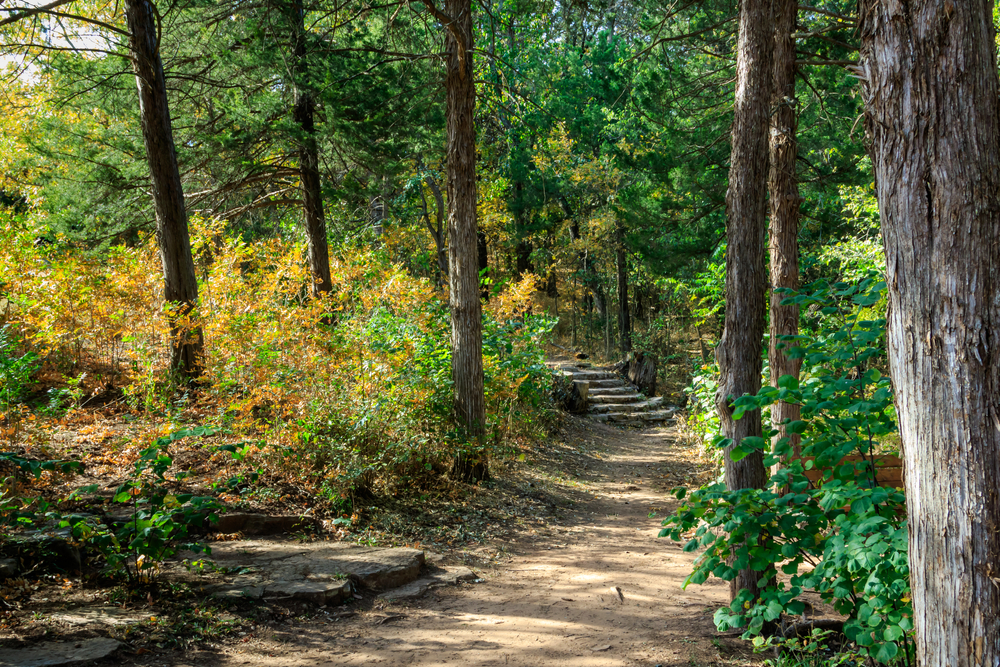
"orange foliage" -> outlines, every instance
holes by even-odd
[[[193,248],[200,278],[200,302],[190,319],[205,332],[205,376],[198,409],[214,411],[229,429],[247,439],[240,447],[239,461],[275,470],[315,488],[340,489],[410,481],[453,454],[449,330],[446,304],[426,279],[416,278],[371,251],[347,250],[331,258],[332,292],[321,300],[312,297],[303,244],[275,238],[250,244],[225,232],[222,222],[195,218],[191,222]],[[14,325],[49,364],[102,365],[116,376],[135,409],[169,412],[179,397],[166,372],[167,329],[160,289],[161,275],[152,237],[135,248],[114,247],[98,259],[77,251],[37,247],[28,224],[0,218],[0,233],[15,241],[0,248],[0,281],[6,303],[0,323]],[[512,432],[511,421],[526,377],[523,366],[510,361],[533,340],[526,338],[485,359],[494,445]],[[526,278],[496,297],[488,309],[496,322],[518,319],[529,306],[534,278]],[[335,324],[320,323],[328,314]]]

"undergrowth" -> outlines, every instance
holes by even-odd
[[[335,513],[350,517],[357,500],[438,485],[459,448],[469,448],[452,413],[451,346],[447,294],[389,261],[379,250],[343,247],[331,257],[333,290],[321,298],[312,297],[303,243],[277,238],[248,242],[226,231],[222,222],[192,219],[192,243],[200,284],[200,301],[187,324],[201,327],[205,338],[204,375],[198,385],[182,384],[167,371],[168,332],[160,290],[158,256],[151,236],[132,246],[116,246],[93,255],[61,243],[35,244],[32,221],[3,213],[0,232],[11,241],[0,248],[0,370],[5,378],[0,424],[18,460],[57,460],[50,434],[67,427],[89,405],[115,403],[119,421],[147,424],[103,456],[109,465],[134,466],[134,485],[114,491],[114,499],[159,498],[160,510],[138,511],[131,528],[180,534],[180,529],[163,524],[193,501],[165,491],[165,483],[182,484],[182,470],[166,453],[165,437],[191,426],[211,426],[218,437],[187,456],[202,463],[215,461],[215,476],[207,480],[218,497],[287,496],[286,487],[303,491]],[[487,416],[485,435],[474,444],[491,458],[515,456],[545,433],[551,421],[548,405],[549,376],[541,348],[555,321],[529,313],[535,278],[528,276],[493,293],[482,319]],[[47,487],[44,477],[3,484],[4,498],[38,510],[30,493]],[[76,532],[115,551],[135,537],[74,522]],[[129,581],[144,578],[144,564],[162,556],[151,546],[147,555],[133,551],[118,568]],[[65,500],[48,494],[44,502]]]

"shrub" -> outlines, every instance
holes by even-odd
[[[311,277],[303,243],[277,238],[249,242],[226,232],[223,222],[192,217],[190,224],[202,299],[189,319],[205,333],[204,377],[198,401],[216,408],[218,420],[248,441],[243,459],[247,466],[271,472],[334,496],[355,491],[404,486],[443,467],[464,443],[452,413],[448,299],[427,280],[414,277],[379,251],[346,247],[335,250],[331,257],[332,291],[319,299],[311,297]],[[130,407],[160,416],[176,416],[180,387],[166,371],[167,336],[158,281],[160,272],[153,238],[145,238],[134,248],[111,247],[100,261],[64,247],[39,248],[33,244],[30,223],[5,216],[0,226],[19,241],[0,249],[0,274],[13,276],[4,287],[11,301],[11,329],[40,352],[38,358],[67,378],[61,366],[84,364],[87,383],[98,380],[94,367],[106,368],[122,382]],[[497,291],[484,315],[484,359],[488,416],[487,435],[478,445],[500,455],[538,430],[547,383],[539,342],[553,322],[527,315],[534,279],[528,278]],[[53,413],[85,388],[79,383],[53,392]]]
[[[702,550],[686,583],[703,583],[711,574],[731,581],[738,570],[748,567],[759,573],[765,589],[757,600],[743,590],[730,606],[716,611],[715,622],[721,630],[746,627],[745,637],[760,636],[766,626],[803,612],[802,593],[812,589],[847,618],[843,631],[856,650],[879,662],[912,658],[912,614],[909,592],[904,496],[900,491],[877,486],[872,455],[892,442],[896,428],[890,381],[877,367],[884,359],[884,318],[868,317],[876,305],[884,304],[885,284],[872,274],[858,283],[813,284],[810,293],[792,295],[785,301],[801,305],[812,320],[817,334],[786,340],[791,354],[804,360],[801,382],[788,375],[779,379],[779,388],[765,387],[756,395],[735,399],[735,419],[746,411],[782,400],[802,405],[801,420],[787,424],[789,432],[801,435],[801,455],[812,459],[796,458],[787,437],[770,447],[763,438],[745,438],[730,456],[736,461],[756,449],[765,451],[765,465],[772,466],[785,459],[784,466],[772,474],[766,488],[729,491],[721,484],[708,485],[686,496],[685,489],[676,492],[685,502],[659,534],[686,541],[685,551]],[[814,485],[804,473],[814,466],[823,470],[822,482]],[[863,457],[858,463],[842,462],[850,453]],[[720,448],[732,443],[720,437],[715,442]]]
[[[20,351],[21,346],[12,327],[6,325],[0,328],[0,413],[7,412],[12,407],[24,399],[33,376],[39,366],[38,355],[31,351]]]

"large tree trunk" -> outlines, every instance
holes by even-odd
[[[332,291],[328,244],[320,178],[318,149],[315,133],[315,103],[309,80],[305,20],[305,12],[302,0],[291,0],[287,8],[293,39],[292,81],[293,87],[293,116],[299,130],[297,154],[310,268],[313,275],[313,293],[317,295]]]
[[[618,317],[620,341],[620,349],[622,353],[627,355],[632,350],[631,331],[631,320],[628,295],[627,264],[626,251],[624,245],[624,230],[619,226],[616,236],[616,270],[618,301]]]
[[[862,0],[859,13],[862,42],[860,75],[866,100],[866,116],[887,260],[889,357],[903,450],[910,545],[909,556],[918,660],[921,667],[960,667],[1000,663],[1000,530],[1000,356],[1000,130],[992,0],[915,0],[905,3]]]
[[[154,12],[149,0],[127,0],[125,13],[129,34],[130,53],[138,89],[141,126],[150,174],[156,216],[157,238],[164,279],[164,299],[170,305],[171,353],[171,367],[183,377],[192,378],[202,373],[203,341],[200,327],[190,327],[185,320],[198,301],[198,286],[190,244],[188,225],[174,142]]]
[[[747,437],[762,437],[761,411],[747,411],[738,421],[732,418],[731,400],[747,394],[756,394],[761,387],[762,364],[761,358],[766,309],[767,277],[765,262],[766,200],[768,169],[768,136],[773,44],[770,0],[743,0],[740,4],[735,107],[727,207],[726,297],[724,331],[716,351],[720,372],[716,403],[725,437],[733,441],[725,453],[725,479],[728,489],[763,488],[767,479],[762,453],[755,452],[738,461],[732,461],[729,455],[733,447]],[[731,595],[734,599],[742,589],[748,589],[755,601],[759,595],[760,573],[746,568],[731,583]]]
[[[482,358],[481,308],[479,284],[479,256],[477,248],[477,190],[475,170],[475,134],[474,119],[475,97],[471,0],[447,0],[445,11],[452,25],[446,27],[447,77],[447,152],[448,174],[447,197],[449,207],[448,224],[450,276],[449,280],[452,321],[452,370],[454,385],[456,414],[470,436],[480,440],[485,424],[484,380]],[[457,457],[454,468],[456,476],[467,481],[488,479],[486,453],[472,454],[465,453]]]
[[[781,337],[798,335],[799,305],[780,305],[787,295],[777,292],[780,288],[797,289],[799,280],[798,228],[800,199],[796,175],[797,145],[797,112],[795,102],[796,59],[794,34],[798,8],[798,0],[775,0],[774,59],[770,145],[770,164],[769,189],[770,217],[769,240],[771,296],[770,301],[770,337],[769,362],[772,386],[777,387],[779,379],[786,374],[798,378],[802,360],[787,357]],[[788,420],[794,421],[800,418],[799,404],[780,401],[771,408],[772,427],[778,431],[775,441],[789,436],[793,448],[798,453],[800,435],[787,433],[784,423]]]

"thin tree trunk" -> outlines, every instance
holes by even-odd
[[[443,225],[444,214],[445,206],[443,196],[436,180],[430,176],[426,176],[425,181],[432,193],[435,200],[436,210],[435,218],[436,226],[431,229],[428,216],[428,225],[433,237],[435,244],[437,256],[438,266],[443,279],[447,279],[449,273],[448,258],[445,235],[446,230]]]
[[[624,231],[619,227],[616,240],[616,269],[618,300],[619,343],[621,352],[625,355],[632,351],[631,334],[631,317],[629,308],[626,252],[624,245]]]
[[[315,133],[315,102],[309,81],[304,5],[302,0],[291,0],[288,9],[294,48],[292,65],[293,101],[293,116],[300,133],[297,153],[310,267],[314,279],[313,288],[314,295],[331,292],[332,288],[327,237],[320,176],[318,148]]]
[[[913,0],[905,4],[864,0],[859,6],[862,87],[887,260],[889,366],[893,381],[904,462],[910,548],[909,560],[918,662],[922,667],[965,667],[1000,664],[1000,493],[1000,272],[1000,105],[991,0]]]
[[[747,394],[756,394],[761,387],[763,338],[766,310],[767,276],[765,264],[767,215],[765,195],[767,191],[769,110],[772,70],[772,21],[770,0],[743,0],[740,4],[735,109],[727,206],[726,302],[723,336],[715,350],[721,373],[716,402],[724,435],[733,442],[725,451],[725,482],[730,490],[765,487],[767,476],[761,451],[755,452],[735,462],[728,455],[745,437],[762,437],[761,411],[748,411],[738,420],[733,419],[731,401]],[[733,599],[745,588],[755,601],[759,596],[761,573],[748,568],[740,571],[731,583],[730,592]]]
[[[489,278],[488,253],[488,244],[486,235],[481,231],[477,231],[477,251],[479,278],[481,282],[481,295],[483,300],[488,302],[490,295],[490,285],[484,280]]]
[[[775,0],[774,35],[774,67],[771,109],[769,197],[770,211],[769,243],[771,292],[770,303],[770,337],[769,360],[771,384],[776,387],[781,376],[789,375],[798,379],[802,360],[788,358],[781,337],[798,335],[799,305],[780,305],[787,295],[776,291],[780,289],[797,289],[799,280],[798,226],[800,200],[796,175],[797,147],[797,112],[795,102],[796,59],[794,34],[798,9],[798,0]],[[788,433],[784,423],[788,420],[794,421],[800,419],[800,405],[781,401],[771,407],[772,427],[778,431],[774,442],[789,436],[794,453],[800,453],[800,435]]]
[[[172,311],[169,317],[171,333],[171,367],[183,377],[194,378],[202,373],[203,339],[200,327],[192,327],[185,321],[198,301],[198,286],[190,242],[182,185],[178,168],[154,11],[149,0],[126,0],[126,19],[129,32],[130,53],[137,83],[141,126],[150,174],[156,218],[157,238],[164,279],[164,297]]]
[[[475,97],[471,0],[446,0],[446,25],[447,151],[448,179],[447,190],[450,281],[449,289],[452,318],[452,366],[456,415],[472,439],[481,440],[485,425],[484,380],[482,358],[481,306],[478,273],[476,156],[474,117]],[[466,481],[484,480],[489,477],[486,453],[481,451],[475,454],[463,453],[456,457],[453,470],[457,477]]]

